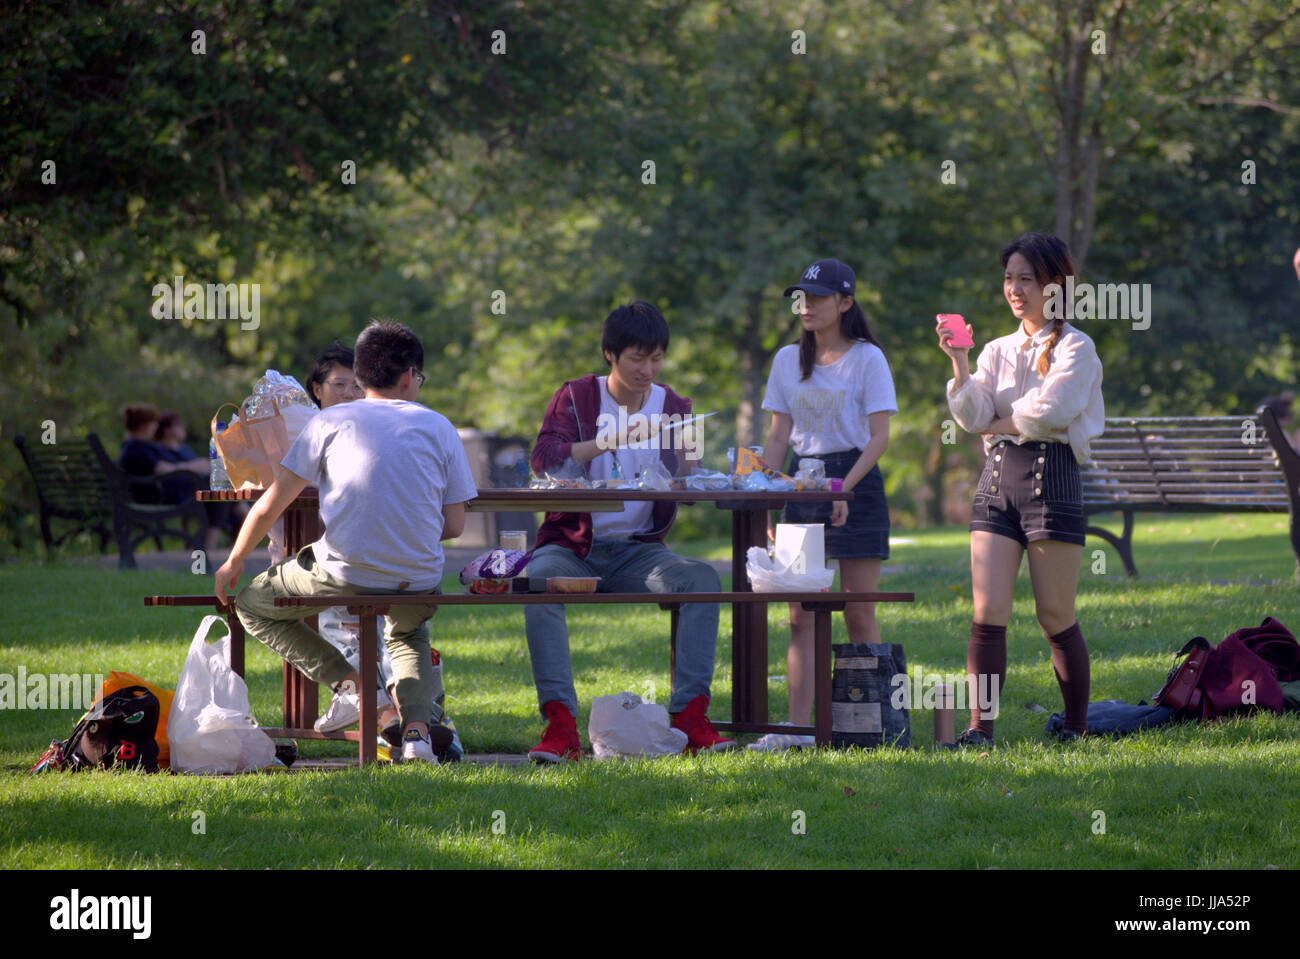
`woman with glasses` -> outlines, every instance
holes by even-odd
[[[352,371],[354,357],[352,348],[336,344],[327,348],[318,359],[306,383],[306,391],[320,409],[361,398],[365,393]]]

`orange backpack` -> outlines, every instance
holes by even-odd
[[[142,686],[148,689],[159,700],[160,710],[155,737],[158,747],[158,768],[169,768],[169,746],[167,736],[167,722],[175,691],[161,688],[148,682],[141,678],[126,672],[113,670],[101,686],[97,699],[101,700],[112,693],[127,687]]]

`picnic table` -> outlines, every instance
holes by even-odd
[[[753,492],[733,490],[710,491],[688,490],[657,491],[636,489],[483,489],[465,505],[469,512],[617,512],[628,501],[669,501],[686,504],[709,502],[731,513],[732,541],[732,592],[751,592],[746,572],[747,551],[751,546],[766,548],[769,511],[782,508],[787,502],[826,502],[853,498],[853,493],[827,491]],[[738,602],[732,603],[733,623],[732,664],[732,722],[715,725],[738,732],[761,731],[769,726],[767,676],[768,645],[766,603]],[[319,714],[317,684],[285,662],[284,667],[284,727],[310,728]],[[308,486],[284,512],[285,544],[289,556],[321,536],[318,491]],[[202,491],[196,494],[200,502],[256,500],[263,490]]]

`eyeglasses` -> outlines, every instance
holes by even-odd
[[[355,380],[347,381],[333,379],[325,381],[325,385],[329,386],[338,391],[365,392],[360,383]]]
[[[426,380],[426,376],[422,371],[417,371],[412,368],[417,382],[417,387],[422,387]]]

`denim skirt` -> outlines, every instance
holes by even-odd
[[[877,463],[859,482],[853,491],[853,498],[848,501],[848,519],[842,527],[830,526],[832,503],[789,503],[784,507],[782,522],[806,524],[822,522],[825,527],[825,553],[828,558],[843,559],[868,558],[888,559],[890,522],[882,474]],[[805,457],[793,453],[787,473],[794,476],[800,458],[815,458],[824,462],[827,477],[843,479],[861,456],[861,450],[854,449]]]

